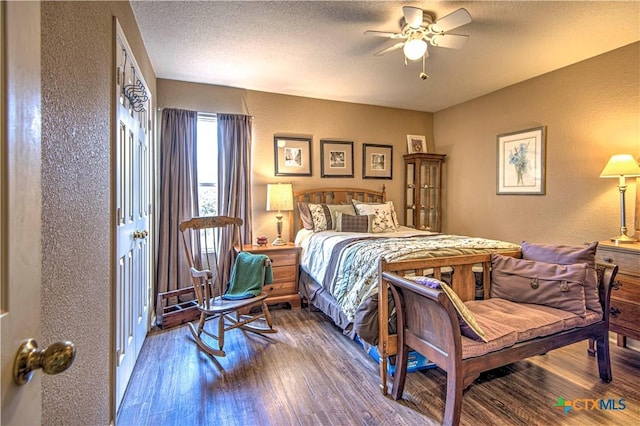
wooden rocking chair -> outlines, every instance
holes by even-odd
[[[225,332],[239,327],[246,330],[258,333],[275,333],[268,307],[265,301],[268,295],[261,290],[271,264],[270,259],[263,255],[254,255],[247,253],[243,257],[240,227],[243,223],[242,219],[222,216],[215,217],[196,217],[181,223],[180,228],[193,282],[200,317],[197,327],[192,323],[188,324],[192,335],[198,346],[207,353],[216,356],[227,356],[223,349]],[[231,259],[233,255],[233,244],[237,242],[241,252],[234,263],[228,289],[224,281],[222,272],[225,267],[225,259]],[[217,335],[205,329],[206,320],[217,317]],[[229,242],[229,250],[220,249],[221,244],[215,232],[226,234]],[[261,304],[261,312],[254,314],[250,313],[251,308]],[[200,263],[207,266],[205,270],[196,268]],[[212,341],[217,341],[217,348],[211,345]],[[200,262],[196,262],[196,256],[200,256]],[[250,324],[256,321],[261,323]],[[197,250],[198,245],[202,250]]]

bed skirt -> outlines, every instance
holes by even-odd
[[[379,327],[378,320],[378,293],[374,294],[362,303],[357,310],[354,321],[350,321],[343,313],[334,297],[311,277],[303,268],[300,268],[299,279],[299,294],[309,303],[320,310],[332,320],[343,332],[347,336],[352,339],[359,337],[363,344],[377,345],[379,335],[378,331]],[[389,333],[395,334],[396,323],[395,320],[395,309],[393,305],[393,301],[391,298],[389,309],[390,314],[389,327]]]
[[[309,303],[317,308],[332,319],[335,324],[343,330],[343,333],[352,339],[355,339],[356,335],[353,324],[342,312],[338,304],[331,294],[327,291],[310,276],[306,272],[303,268],[299,268],[299,294]]]
[[[354,321],[350,321],[343,313],[334,297],[311,277],[301,266],[299,272],[299,294],[309,303],[317,308],[330,318],[343,332],[347,336],[353,339],[359,338],[368,351],[368,345],[377,345],[379,337],[378,306],[378,294],[376,293],[361,303],[356,312]],[[396,334],[395,306],[392,298],[390,298],[388,307],[389,317],[388,326],[389,334]],[[473,269],[476,279],[476,299],[483,299],[482,271],[474,267]],[[443,272],[441,279],[447,283],[451,283],[450,269],[446,268]]]

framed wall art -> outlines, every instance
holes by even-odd
[[[427,153],[427,149],[426,138],[424,135],[407,135],[407,145],[409,154],[418,153]]]
[[[275,176],[312,176],[312,139],[304,137],[288,137],[275,135],[274,138],[274,150]]]
[[[320,143],[321,165],[321,177],[354,177],[353,152],[353,142],[347,141],[321,140]]]
[[[543,126],[535,128],[504,134],[497,135],[497,195],[545,195],[545,164],[546,128]]]
[[[393,151],[393,147],[389,145],[367,144],[363,144],[363,179],[392,179],[392,169],[393,159],[392,155]]]

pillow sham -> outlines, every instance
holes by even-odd
[[[523,241],[521,245],[522,255],[523,259],[565,265],[582,263],[586,263],[588,267],[583,288],[584,288],[586,308],[602,315],[602,307],[599,300],[597,271],[595,269],[596,262],[595,257],[598,244],[598,240],[581,246],[557,245],[534,244]]]
[[[374,215],[350,215],[339,211],[336,212],[335,229],[338,232],[348,232],[371,233],[373,232],[372,225],[374,219]]]
[[[372,214],[375,216],[372,227],[373,231],[378,233],[387,232],[397,232],[397,220],[394,207],[391,201],[381,204],[369,204],[353,201],[357,215],[368,215]]]
[[[493,253],[491,257],[491,285],[490,298],[500,298],[520,303],[528,303],[548,306],[570,312],[586,318],[586,309],[583,285],[588,267],[586,263],[567,265],[562,265],[515,258]]]
[[[447,296],[456,310],[460,327],[461,334],[476,341],[488,342],[485,332],[482,329],[477,322],[473,314],[467,308],[452,288],[445,283],[432,277],[417,276],[419,277],[404,277],[426,286],[437,289],[440,288]]]

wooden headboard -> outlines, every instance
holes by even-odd
[[[291,240],[295,239],[296,234],[302,227],[302,222],[300,218],[297,203],[302,202],[329,204],[347,204],[355,200],[367,202],[386,202],[386,196],[385,187],[383,184],[381,192],[368,189],[342,188],[320,188],[303,190],[294,192],[294,209],[289,213],[290,235]]]

